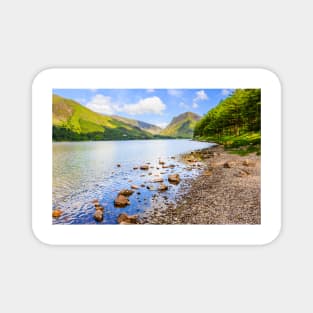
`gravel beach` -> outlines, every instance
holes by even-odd
[[[140,223],[145,224],[261,224],[260,195],[260,157],[255,154],[250,154],[246,156],[241,156],[230,153],[224,150],[223,146],[214,146],[214,147],[191,153],[182,157],[183,161],[190,167],[199,165],[202,169],[202,173],[196,178],[180,182],[181,186],[181,191],[175,202],[164,207],[157,207],[147,215],[141,218]]]

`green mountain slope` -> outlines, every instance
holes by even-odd
[[[138,127],[138,128],[154,135],[160,134],[160,133],[162,130],[163,129],[155,125],[141,121],[127,118],[119,116],[113,115],[112,117],[119,121],[123,122],[132,126]]]
[[[59,141],[74,140],[109,140],[113,139],[117,140],[136,139],[146,139],[153,138],[153,135],[137,127],[116,119],[110,116],[106,116],[92,111],[76,102],[70,99],[66,99],[57,95],[53,95],[53,140]]]
[[[187,112],[173,118],[170,124],[163,130],[162,130],[160,134],[165,136],[169,136],[179,138],[192,138],[193,136],[194,128],[196,124],[201,118],[201,116],[191,112]]]

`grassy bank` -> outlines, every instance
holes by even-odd
[[[256,152],[259,156],[261,153],[261,132],[249,132],[238,136],[231,135],[219,136],[207,136],[197,137],[194,139],[201,141],[205,141],[214,142],[219,144],[224,145],[225,150],[231,153],[240,155],[244,156],[250,153]]]

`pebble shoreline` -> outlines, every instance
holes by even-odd
[[[241,156],[229,153],[224,150],[223,146],[215,146],[213,147],[194,152],[188,155],[183,155],[183,160],[188,163],[190,157],[201,159],[203,171],[198,177],[182,182],[181,191],[174,203],[170,203],[169,205],[155,208],[147,215],[140,217],[139,224],[261,224],[260,193],[260,157],[255,154],[250,154],[246,156]]]

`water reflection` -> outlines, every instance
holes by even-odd
[[[178,172],[183,177],[190,177],[196,174],[198,170],[188,171],[184,170],[184,166],[176,159],[170,157],[209,146],[211,144],[184,140],[149,140],[139,141],[70,142],[53,143],[53,207],[60,207],[64,212],[61,218],[52,220],[54,223],[71,224],[91,224],[96,223],[93,219],[94,208],[91,201],[96,198],[105,206],[105,218],[103,223],[116,223],[116,219],[119,213],[124,212],[130,214],[141,213],[149,209],[156,200],[157,192],[157,184],[152,184],[153,178],[160,176],[166,178],[169,173]],[[118,191],[123,188],[130,188],[130,184],[140,185],[144,184],[145,186],[130,198],[132,204],[123,209],[114,208],[113,201]],[[165,195],[169,200],[173,198],[179,187],[172,184]],[[148,171],[133,170],[133,167],[148,162],[153,168]],[[159,164],[159,159],[165,160],[167,164],[175,164],[175,169],[162,169]],[[155,190],[147,190],[146,185],[152,185]],[[121,167],[116,166],[121,163]]]

